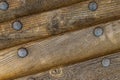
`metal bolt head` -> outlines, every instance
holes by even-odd
[[[98,5],[95,1],[91,1],[93,2],[90,2],[88,6],[89,10],[94,11],[96,11],[98,7]]]
[[[1,3],[0,1],[0,10],[4,10],[2,11],[8,10],[9,6],[7,2],[6,1],[2,1]]]
[[[104,30],[102,29],[104,28],[98,27],[94,29],[93,34],[97,37],[101,37],[99,36],[103,35]]]
[[[102,62],[103,67],[108,67],[109,66],[111,61],[109,60],[111,59],[103,59]]]
[[[13,22],[12,26],[14,30],[18,30],[17,31],[22,29],[23,26],[21,22],[20,21],[17,21]]]
[[[26,48],[22,48],[18,49],[18,56],[22,58],[26,57],[28,54],[28,52]]]

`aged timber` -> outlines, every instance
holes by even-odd
[[[28,44],[21,45],[4,50],[1,50],[0,53],[0,80],[15,79],[19,77],[25,76],[48,70],[53,67],[59,66],[66,65],[78,62],[83,61],[101,56],[109,54],[115,52],[120,49],[120,27],[120,20],[116,21],[110,22],[109,23],[97,25],[92,27],[88,28],[73,32],[68,33],[63,35],[59,35],[54,37],[51,37],[45,40],[40,40],[28,43]],[[28,54],[26,57],[22,58],[18,56],[18,50],[21,48],[26,48],[27,52],[28,50]],[[97,37],[94,34],[93,36],[93,32],[96,27],[101,27],[104,31],[104,32],[101,36]]]
[[[111,55],[106,56],[99,58],[98,58],[84,62],[75,64],[67,67],[63,67],[62,65],[62,67],[54,68],[48,71],[44,72],[34,75],[30,75],[22,78],[16,79],[14,80],[57,80],[55,79],[60,80],[120,80],[120,52],[116,53],[115,53]],[[102,64],[105,59],[107,61],[105,61],[108,66],[106,67],[105,68],[103,64]]]
[[[70,6],[68,7],[61,8],[57,10],[46,12],[41,14],[37,14],[29,16],[16,19],[8,22],[0,23],[0,49],[3,49],[15,46],[21,44],[31,41],[33,41],[37,39],[40,39],[48,37],[52,35],[66,32],[76,30],[81,29],[92,26],[93,25],[100,24],[98,23],[103,23],[120,19],[120,0],[100,0],[96,1],[98,5],[98,9],[95,11],[90,11],[88,8],[88,4],[92,1],[90,0],[82,2]],[[14,21],[19,21],[23,24],[23,28],[22,29],[18,31],[14,30],[12,26]],[[56,1],[60,1],[62,0],[58,0]],[[45,0],[44,0],[42,1],[47,1]],[[0,19],[2,19],[1,17]]]
[[[7,11],[0,11],[0,22],[9,21],[7,20],[15,19],[19,17],[30,15],[36,13],[40,13],[46,11],[48,11],[62,7],[68,6],[73,4],[78,3],[82,1],[86,1],[84,0],[0,0],[0,2],[3,1],[7,1],[7,2],[9,5],[9,7]]]

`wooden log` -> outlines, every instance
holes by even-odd
[[[27,16],[35,13],[39,13],[51,10],[56,9],[67,6],[77,3],[81,2],[82,1],[86,1],[84,0],[9,0],[5,1],[9,4],[9,7],[7,11],[0,11],[0,22],[8,21],[9,20],[24,16]],[[4,1],[2,0],[0,0],[0,1]]]
[[[0,49],[3,49],[15,46],[21,44],[38,39],[46,38],[55,34],[58,34],[70,31],[81,29],[95,25],[100,23],[104,23],[106,22],[115,20],[120,19],[120,5],[120,1],[112,0],[114,1],[108,0],[101,0],[98,2],[97,2],[99,6],[97,10],[93,12],[88,9],[88,4],[92,1],[90,0],[88,1],[79,3],[71,6],[56,10],[40,14],[38,14],[21,18],[7,22],[1,23],[0,26]],[[18,31],[14,30],[12,27],[12,23],[17,20],[18,20],[22,22],[23,26],[22,30]]]
[[[64,65],[66,65],[78,62],[83,61],[101,56],[109,54],[115,52],[120,49],[120,27],[120,20],[116,21],[103,24],[98,25],[88,28],[78,31],[68,33],[63,35],[59,35],[54,37],[51,37],[45,40],[40,40],[26,44],[17,46],[15,47],[0,51],[0,80],[15,79],[19,77],[25,76],[48,70],[53,67]],[[28,54],[26,57],[22,58],[18,56],[18,52],[20,48],[26,48],[28,52]],[[102,27],[99,29],[103,29],[104,32],[103,33],[101,36],[97,37],[94,35],[93,36],[93,31],[99,30],[98,27]],[[97,36],[100,32],[101,34],[101,30],[96,32]]]
[[[48,71],[32,75],[27,76],[22,78],[16,79],[14,80],[30,80],[28,79],[33,80],[57,80],[55,79],[62,80],[119,80],[120,78],[120,52],[110,55],[94,59],[80,63],[75,64],[73,65],[61,67],[54,68]],[[107,62],[106,63],[106,64],[103,63]],[[104,66],[105,64],[106,66],[106,67]]]

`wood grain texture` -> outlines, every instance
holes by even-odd
[[[0,23],[6,21],[20,17],[26,16],[29,15],[36,13],[41,13],[46,11],[50,11],[51,10],[56,9],[67,6],[77,3],[78,3],[82,1],[86,1],[84,0],[0,0],[1,1],[7,1],[9,4],[9,9],[6,11],[0,11]]]
[[[40,40],[22,45],[11,48],[4,50],[0,51],[0,80],[14,79],[20,77],[29,75],[44,71],[57,66],[66,65],[82,61],[94,58],[112,53],[113,52],[115,52],[120,49],[120,27],[120,20],[116,21],[103,24],[98,25],[88,28],[78,31],[68,33],[63,35],[59,35],[54,37],[51,37],[45,40]],[[24,58],[20,58],[17,56],[17,52],[19,48],[20,48],[23,47],[27,49],[29,54],[28,55],[28,56]],[[104,29],[104,33],[103,35],[99,37],[95,37],[93,34],[93,30],[97,27],[100,27]]]
[[[114,53],[114,54],[98,58],[87,61],[80,63],[75,64],[73,65],[55,68],[51,69],[48,71],[33,75],[30,75],[22,78],[16,79],[14,80],[27,80],[31,79],[38,80],[120,80],[120,53]],[[102,64],[102,61],[105,59],[109,59],[110,61],[110,65],[108,67],[104,67]],[[53,73],[53,71],[57,70],[56,71],[58,72]]]
[[[98,7],[97,11],[93,12],[89,10],[88,9],[88,5],[91,0],[87,1],[72,5],[68,7],[67,7],[52,11],[43,13],[41,14],[37,14],[25,17],[19,18],[18,19],[7,22],[1,23],[0,26],[0,49],[3,49],[15,46],[21,44],[31,41],[35,41],[34,40],[46,38],[53,35],[62,33],[75,30],[82,29],[94,25],[111,21],[115,20],[120,19],[120,0],[103,0],[97,1],[99,7]],[[17,20],[20,20],[22,23],[24,27],[23,28],[21,31],[15,31],[12,27],[12,23]]]

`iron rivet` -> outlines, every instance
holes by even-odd
[[[94,11],[96,11],[98,7],[98,5],[95,1],[91,1],[93,2],[90,2],[88,6],[89,10]]]
[[[28,52],[26,48],[20,48],[18,51],[18,56],[22,58],[26,57],[28,54]]]
[[[103,67],[108,67],[109,66],[111,61],[109,60],[111,59],[103,59],[102,62]]]
[[[0,10],[6,11],[7,9],[8,11],[9,5],[6,1],[2,1],[1,3],[0,1]]]
[[[12,26],[14,30],[18,30],[17,31],[21,30],[23,26],[21,22],[20,21],[17,21],[13,22]]]
[[[94,29],[93,34],[97,37],[101,37],[99,36],[103,35],[104,30],[102,29],[104,28],[98,27]]]

